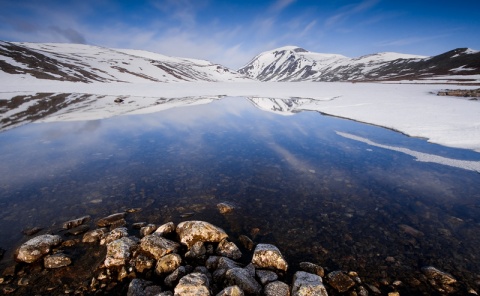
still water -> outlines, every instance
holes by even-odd
[[[322,115],[312,111],[286,115],[257,108],[260,102],[241,98],[225,98],[208,104],[180,107],[151,114],[120,116],[104,120],[39,123],[28,124],[0,133],[0,247],[7,250],[3,263],[10,261],[14,248],[27,239],[21,232],[29,227],[42,227],[44,232],[57,228],[65,221],[85,215],[91,215],[95,219],[129,208],[143,208],[131,222],[143,221],[159,224],[170,221],[205,220],[224,228],[234,239],[242,234],[250,235],[255,242],[275,243],[295,270],[301,260],[321,264],[328,270],[354,270],[368,282],[401,280],[407,285],[414,285],[422,266],[431,265],[450,273],[473,288],[480,275],[480,174],[476,171],[430,162],[420,162],[410,155],[362,142],[341,135],[349,134],[391,147],[399,147],[447,158],[480,162],[480,154],[470,151],[439,146],[382,128]],[[216,204],[227,201],[236,205],[235,213],[224,216],[217,211]],[[283,105],[294,104],[295,100],[287,101]]]

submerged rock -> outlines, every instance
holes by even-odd
[[[211,294],[209,287],[209,282],[207,276],[201,273],[191,273],[181,278],[177,286],[175,287],[174,292],[174,296],[210,296]]]
[[[84,234],[83,239],[82,237],[82,242],[87,243],[94,243],[100,241],[100,239],[104,236],[107,231],[107,229],[105,228],[101,228],[99,229],[91,230]]]
[[[91,217],[88,215],[85,216],[64,222],[62,226],[63,229],[71,229],[79,226],[89,221],[90,221]]]
[[[277,247],[273,245],[269,244],[258,244],[255,249],[253,256],[252,261],[255,267],[260,268],[271,269],[275,269],[285,271],[288,269],[288,265]]]
[[[52,247],[59,245],[62,241],[61,237],[57,235],[44,234],[31,239],[19,247],[16,252],[16,259],[23,262],[30,263],[34,262],[41,258],[44,255],[49,253]]]
[[[180,242],[185,245],[189,248],[195,243],[199,241],[204,242],[219,242],[228,237],[224,230],[211,224],[207,222],[201,221],[186,221],[181,223],[177,225],[176,231],[180,238]]]
[[[222,203],[217,204],[217,207],[220,213],[222,214],[226,214],[232,212],[235,208],[235,206],[230,203],[226,202],[222,202]]]
[[[345,274],[341,271],[333,271],[328,274],[327,277],[328,284],[335,288],[338,292],[342,293],[347,291],[352,287],[356,284],[355,283],[349,276]]]
[[[121,212],[123,213],[116,213],[100,219],[97,222],[97,226],[102,227],[106,227],[119,222],[117,221],[121,221],[125,217],[125,213]]]
[[[324,296],[328,296],[328,294],[320,276],[312,274],[303,271],[299,271],[294,274],[292,289],[292,296],[308,296],[313,295]]]
[[[56,253],[58,254],[51,255],[47,255],[44,259],[44,264],[45,268],[51,269],[64,267],[70,265],[72,262],[70,258],[66,255],[62,253]]]
[[[31,227],[33,228],[29,228],[22,230],[22,233],[25,235],[30,236],[34,235],[42,230],[42,228],[38,227]]]
[[[451,286],[457,282],[457,281],[453,276],[436,268],[432,266],[428,266],[421,269],[434,289],[441,293],[451,293],[455,291],[455,286]]]

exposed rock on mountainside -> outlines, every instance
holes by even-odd
[[[91,82],[149,82],[209,81],[213,82],[222,81],[240,81],[249,79],[238,73],[223,66],[202,60],[170,57],[140,50],[132,50],[112,49],[94,46],[77,44],[34,43],[0,42],[0,70],[5,73],[12,74],[20,78],[31,78],[90,83]]]
[[[237,72],[262,81],[385,81],[408,80],[444,80],[448,79],[460,82],[466,82],[477,79],[480,72],[480,51],[464,48],[457,49],[432,57],[427,57],[387,52],[368,55],[357,58],[351,58],[334,54],[325,54],[310,52],[302,48],[292,46],[288,46],[261,53]]]

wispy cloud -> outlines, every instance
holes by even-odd
[[[363,0],[362,2],[345,6],[339,9],[339,12],[335,14],[330,17],[325,21],[325,26],[330,27],[344,22],[353,16],[366,11],[378,4],[381,0]]]
[[[376,43],[377,46],[385,47],[390,46],[403,46],[415,44],[437,39],[443,38],[449,36],[446,34],[440,34],[442,35],[426,36],[417,36],[392,40],[384,41]]]
[[[277,13],[281,11],[296,1],[297,0],[278,0],[270,6],[269,11],[272,12]]]

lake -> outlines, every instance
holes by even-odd
[[[429,291],[422,281],[421,267],[431,265],[451,274],[465,285],[477,288],[480,274],[480,177],[479,172],[480,154],[472,151],[445,147],[407,136],[387,129],[324,115],[311,111],[292,113],[287,109],[302,99],[281,100],[266,98],[225,97],[214,99],[178,100],[174,108],[154,113],[122,116],[90,121],[62,121],[30,123],[0,132],[0,247],[7,250],[0,267],[9,266],[15,248],[28,238],[21,231],[33,227],[41,227],[43,233],[59,228],[64,221],[90,214],[93,220],[131,208],[142,208],[129,222],[145,221],[158,224],[188,220],[204,220],[224,228],[234,241],[240,235],[248,235],[257,243],[263,242],[276,245],[294,268],[302,261],[314,262],[329,270],[355,270],[365,282],[390,285],[397,280],[402,281],[405,290],[413,293]],[[219,214],[216,205],[222,201],[235,205],[234,213],[226,215]],[[421,155],[432,161],[417,161],[414,155]]]

